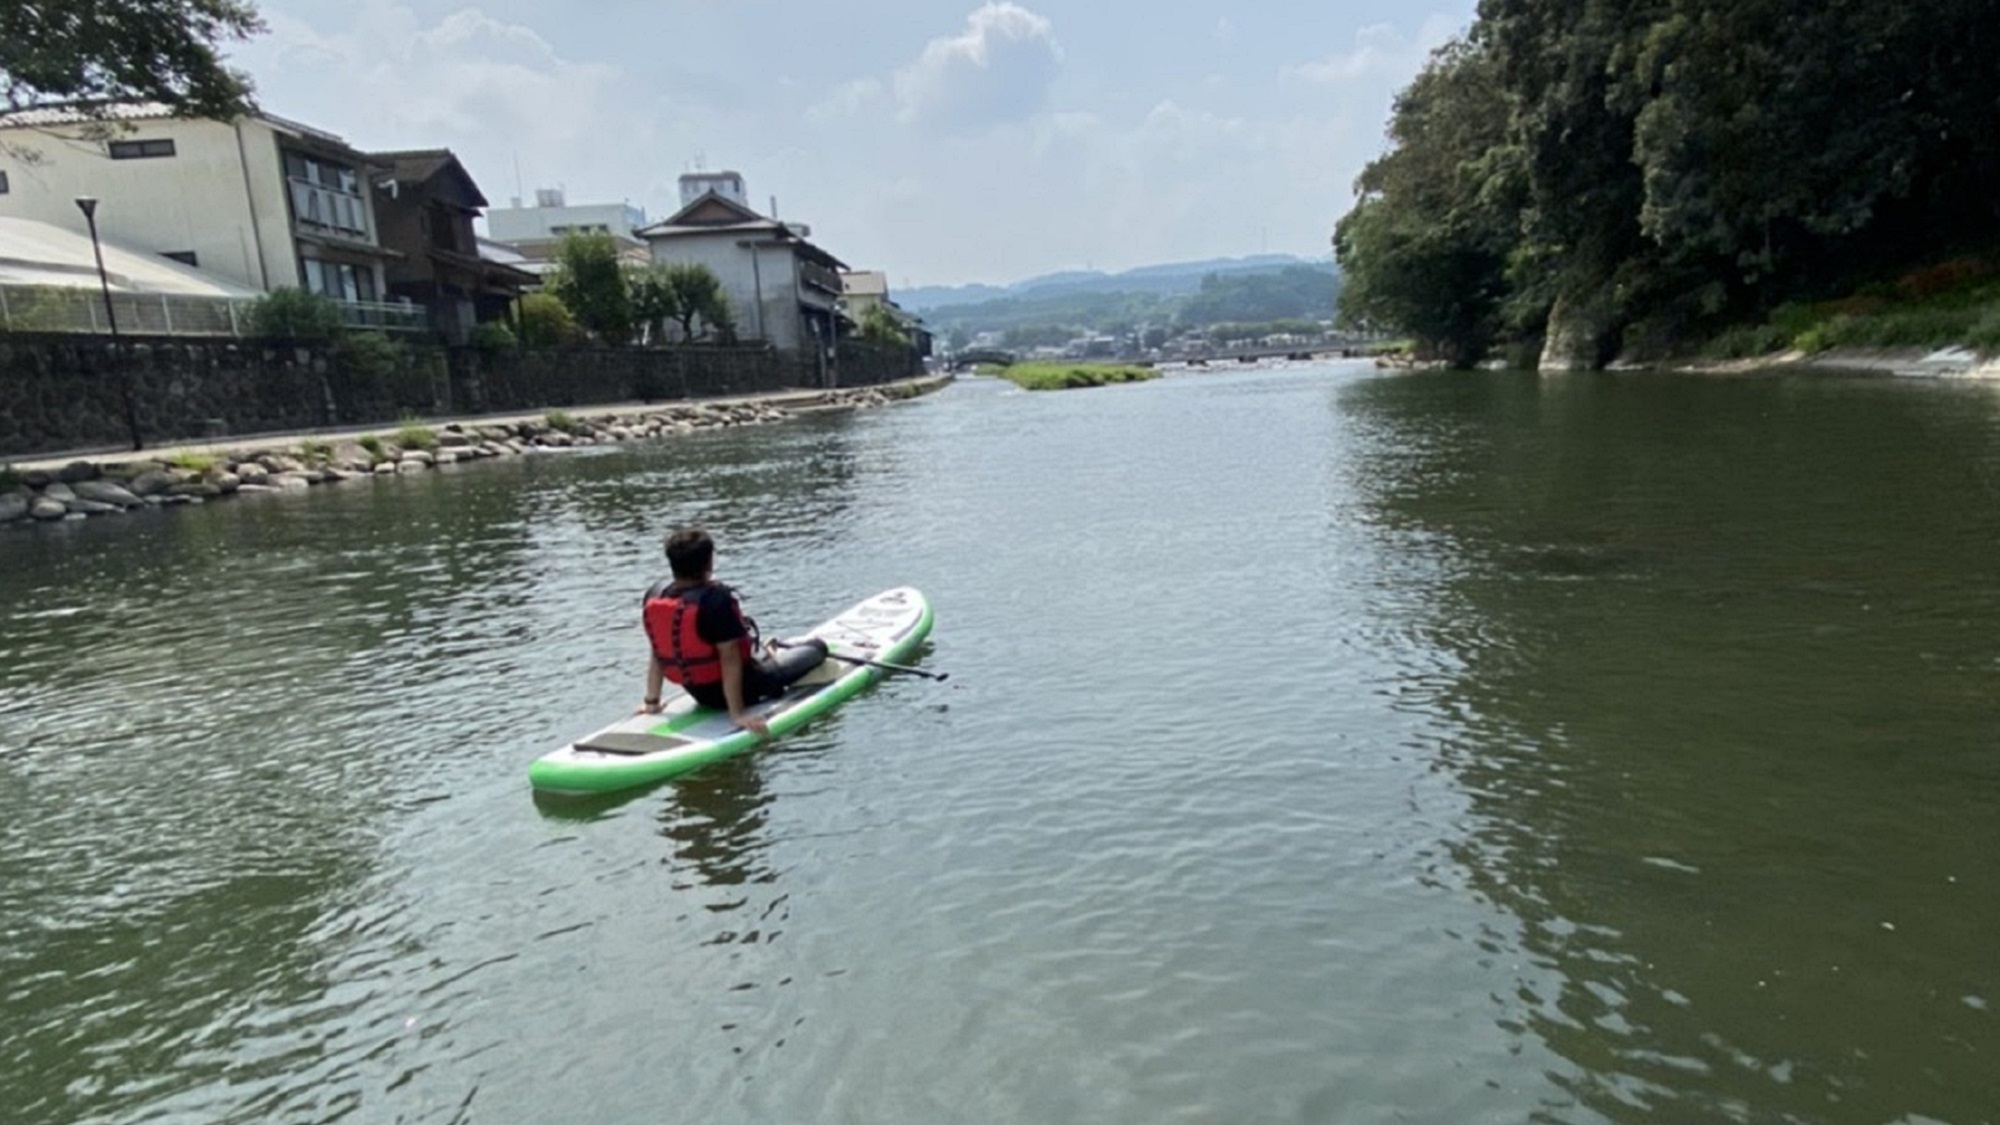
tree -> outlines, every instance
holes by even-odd
[[[909,347],[911,342],[908,334],[896,316],[884,305],[875,302],[864,309],[860,318],[860,334],[863,339],[877,345],[897,347]]]
[[[694,322],[699,319],[710,332],[726,337],[733,335],[734,327],[731,306],[719,278],[707,265],[694,262],[669,263],[664,267],[666,282],[672,292],[675,306],[674,318],[679,322],[683,341],[695,340]]]
[[[566,234],[557,250],[556,268],[549,282],[550,291],[568,309],[576,324],[609,345],[621,345],[629,341],[634,325],[634,314],[624,266],[610,235],[600,232]]]
[[[627,280],[634,320],[650,341],[665,340],[664,323],[669,320],[680,321],[682,303],[665,266],[656,265],[630,271]]]
[[[1492,109],[1501,99],[1495,56],[1475,43],[1456,42],[1438,50],[1412,85],[1398,97],[1389,127],[1392,150],[1365,168],[1357,185],[1361,198],[1336,229],[1335,248],[1345,281],[1339,297],[1340,320],[1351,327],[1390,329],[1414,334],[1423,350],[1461,368],[1480,362],[1503,330],[1509,259],[1520,242],[1520,170],[1507,140],[1508,118]]]
[[[583,335],[568,308],[554,296],[544,291],[524,294],[520,299],[518,310],[519,336],[522,344],[529,347],[554,347],[573,343]]]
[[[250,79],[222,63],[221,46],[263,31],[263,23],[249,0],[66,0],[36,3],[11,0],[0,4],[0,91],[8,108],[16,109],[53,102],[109,103],[131,101],[161,102],[180,115],[229,120],[253,110]]]

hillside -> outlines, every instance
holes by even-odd
[[[918,297],[898,293],[899,303],[920,313],[936,333],[948,339],[965,340],[986,333],[1002,334],[1014,345],[1057,344],[1080,335],[1129,336],[1147,329],[1161,332],[1203,329],[1218,325],[1330,319],[1338,296],[1339,278],[1332,265],[1285,256],[1151,267],[1119,274],[1067,273],[1033,279],[997,290],[992,287],[964,287],[947,293],[946,303],[918,306]],[[926,295],[935,302],[939,290]]]
[[[1159,295],[1192,293],[1198,290],[1204,277],[1213,274],[1272,271],[1287,266],[1324,266],[1323,262],[1291,255],[1261,255],[1246,257],[1162,264],[1113,273],[1098,271],[1065,271],[1044,275],[1005,285],[923,286],[896,290],[897,303],[919,315],[943,308],[988,302],[1031,293],[1036,295],[1145,293]]]

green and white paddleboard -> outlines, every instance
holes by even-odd
[[[609,793],[662,780],[746,751],[761,741],[757,735],[736,726],[725,712],[701,707],[683,691],[668,683],[661,713],[634,715],[534,760],[529,769],[530,784],[538,791],[567,794]],[[831,656],[781,697],[748,708],[768,723],[772,737],[788,733],[837,707],[886,673],[881,669],[844,660],[838,657],[899,663],[914,655],[931,629],[934,617],[927,601],[915,588],[901,587],[871,597],[809,631],[807,635],[827,642]]]

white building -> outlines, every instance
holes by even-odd
[[[672,217],[641,230],[655,263],[700,263],[716,274],[729,297],[738,336],[768,341],[776,349],[828,355],[846,322],[839,309],[844,263],[808,240],[809,229],[799,224],[785,224],[759,214],[743,204],[711,191],[700,196]]]
[[[525,207],[515,198],[507,208],[489,208],[484,212],[488,240],[513,248],[530,263],[529,269],[553,260],[564,236],[571,234],[601,233],[610,237],[622,257],[638,265],[649,261],[647,245],[636,233],[648,224],[644,210],[626,203],[568,205],[561,189],[539,189],[534,206]]]
[[[734,171],[698,172],[684,174],[679,177],[680,198],[682,207],[686,207],[705,195],[712,193],[746,208],[750,206],[742,176]]]
[[[87,229],[76,199],[94,197],[100,236],[125,248],[158,254],[263,293],[282,287],[304,288],[350,302],[380,302],[385,292],[383,265],[393,254],[379,244],[370,183],[381,167],[334,135],[263,113],[228,121],[176,118],[162,105],[142,104],[113,108],[110,129],[66,107],[45,107],[0,114],[0,216],[37,220],[80,233]]]

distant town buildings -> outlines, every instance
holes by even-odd
[[[489,239],[511,248],[528,260],[529,268],[541,273],[552,262],[565,235],[601,233],[611,238],[623,258],[637,265],[650,261],[647,245],[636,233],[648,223],[644,210],[628,203],[568,204],[563,189],[546,188],[536,191],[534,206],[522,206],[520,199],[513,199],[508,207],[487,209],[485,216]]]
[[[466,343],[481,322],[510,317],[520,294],[541,284],[570,234],[604,234],[631,267],[698,262],[717,275],[732,307],[734,339],[806,355],[825,376],[870,306],[887,310],[927,355],[929,338],[920,321],[895,305],[880,271],[856,271],[813,240],[811,228],[758,212],[740,172],[691,172],[679,177],[680,210],[660,223],[629,202],[570,205],[560,188],[539,190],[531,206],[491,207],[470,170],[447,148],[368,153],[329,131],[261,112],[230,121],[178,118],[164,105],[134,104],[106,108],[44,107],[0,113],[0,318],[10,289],[82,291],[100,286],[95,250],[105,250],[104,280],[119,294],[220,302],[225,308],[200,323],[165,306],[139,328],[145,331],[239,331],[234,306],[254,296],[293,287],[332,298],[353,325],[430,332],[450,343]],[[78,200],[94,199],[95,247]],[[70,330],[97,330],[88,318]]]

